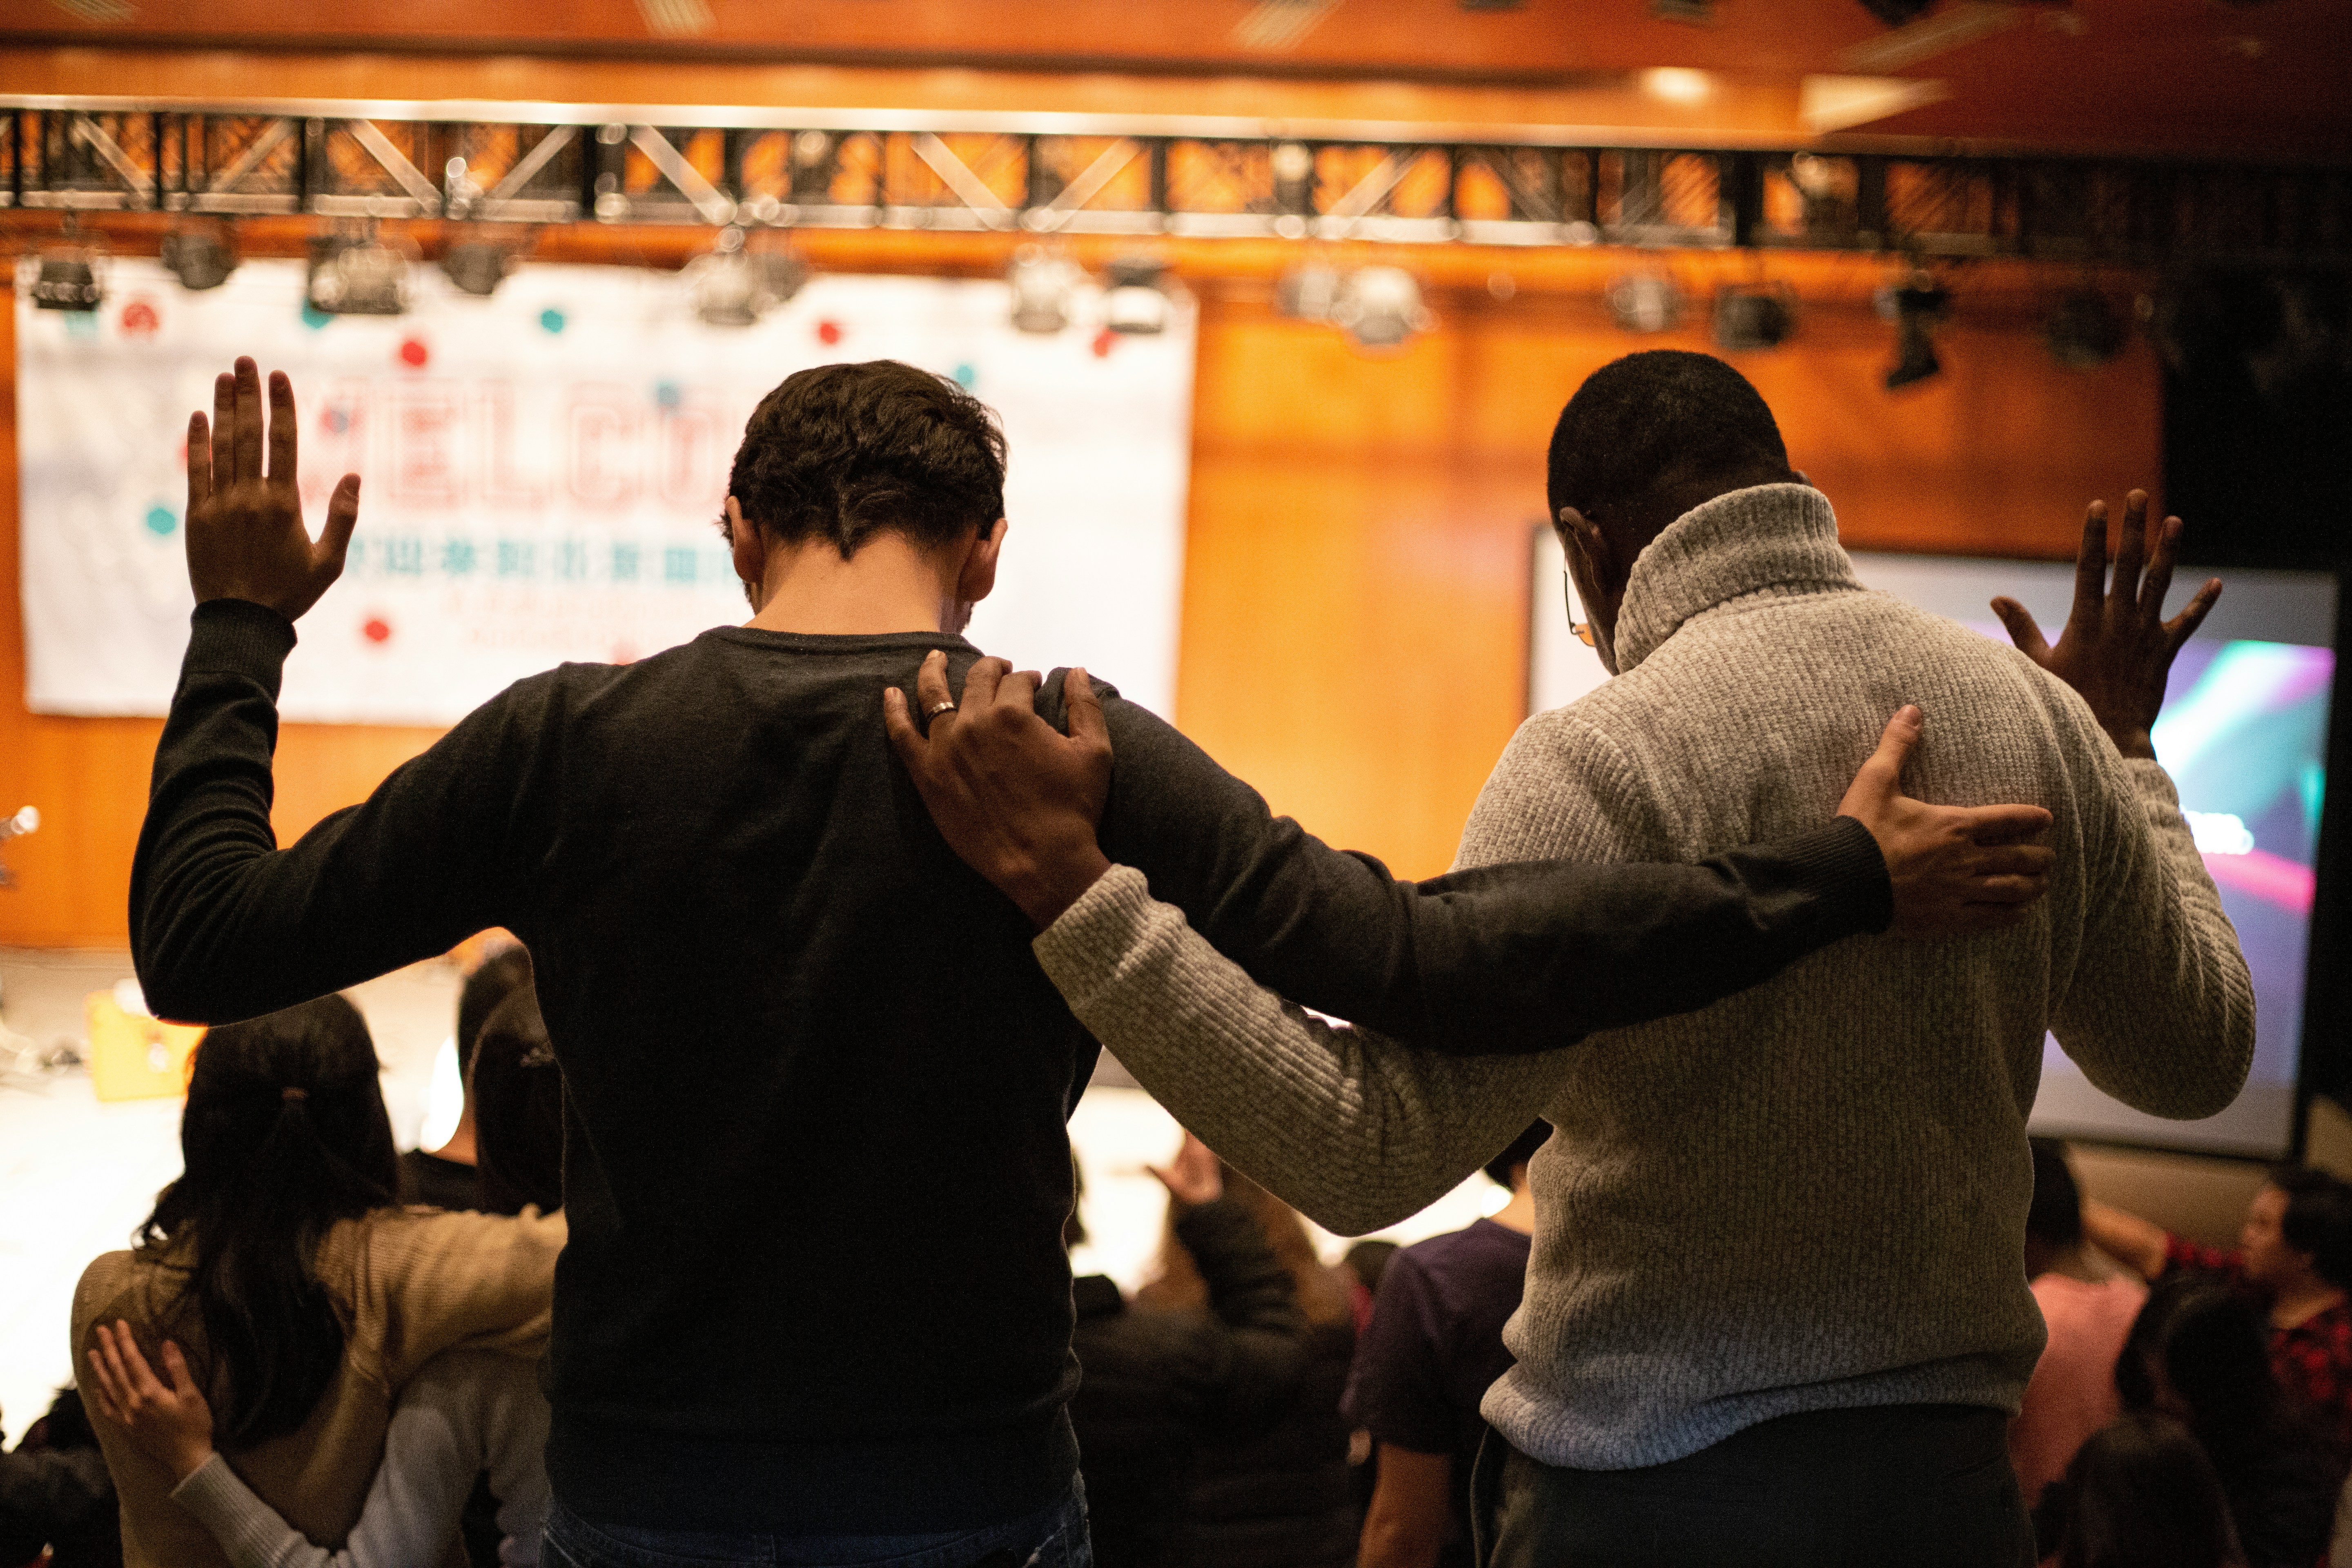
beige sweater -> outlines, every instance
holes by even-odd
[[[1820,492],[1788,484],[1731,493],[1680,518],[1636,563],[1616,635],[1622,675],[1581,700],[1524,724],[1477,802],[1459,858],[1465,867],[1531,858],[1685,860],[1824,823],[1894,710],[1916,700],[1927,723],[1906,784],[1922,797],[1962,804],[2036,801],[2054,812],[2053,892],[2026,924],[2001,933],[1934,943],[1854,937],[1716,1006],[1536,1055],[1449,1060],[1316,1021],[1252,983],[1118,867],[1036,942],[1038,956],[1078,1016],[1172,1112],[1241,1168],[1328,1226],[1351,1234],[1395,1222],[1447,1191],[1539,1114],[1558,1129],[1531,1167],[1538,1218],[1524,1303],[1505,1334],[1518,1365],[1487,1394],[1486,1415],[1519,1449],[1554,1465],[1614,1469],[1671,1461],[1769,1416],[1826,1407],[1953,1401],[2014,1410],[2043,1338],[2020,1259],[2032,1178],[2024,1132],[2048,1028],[2096,1085],[2145,1111],[2180,1119],[2211,1115],[2235,1097],[2252,1057],[2252,1000],[2242,955],[2160,767],[2121,759],[2077,696],[2013,650],[1857,584]]]
[[[376,1475],[396,1400],[404,1384],[440,1352],[461,1345],[536,1358],[543,1352],[550,1323],[554,1264],[567,1234],[562,1215],[503,1216],[420,1209],[385,1210],[334,1225],[320,1249],[317,1271],[334,1300],[347,1335],[342,1363],[309,1420],[299,1431],[228,1458],[251,1489],[312,1542],[339,1549],[359,1520]],[[229,1559],[199,1518],[173,1499],[173,1478],[92,1408],[93,1423],[121,1496],[125,1568],[227,1568]],[[177,1274],[141,1252],[113,1252],[95,1259],[78,1284],[72,1317],[74,1360],[80,1366],[97,1322],[127,1319],[151,1360],[162,1337],[176,1336],[200,1378],[206,1364],[202,1328],[178,1307]]]

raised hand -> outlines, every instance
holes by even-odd
[[[157,1377],[140,1351],[126,1321],[110,1327],[100,1322],[94,1331],[99,1344],[87,1352],[93,1376],[86,1386],[102,1417],[125,1430],[134,1445],[168,1470],[176,1484],[202,1468],[213,1452],[213,1421],[207,1400],[190,1374],[179,1346],[167,1339],[160,1351],[169,1384]]]
[[[1218,1156],[1188,1130],[1174,1159],[1168,1168],[1147,1166],[1152,1175],[1160,1182],[1175,1203],[1189,1207],[1213,1202],[1223,1194],[1223,1169]]]
[[[209,426],[202,410],[192,415],[188,429],[186,544],[191,582],[198,603],[229,597],[263,605],[293,620],[304,614],[340,576],[357,519],[360,480],[358,474],[344,474],[330,499],[321,535],[314,542],[304,524],[297,479],[298,421],[290,382],[282,372],[268,377],[268,466],[264,467],[265,430],[261,383],[254,360],[240,356],[233,372],[216,379],[215,416]]]
[[[2053,818],[2047,810],[2028,804],[1969,808],[1928,805],[1903,795],[1900,781],[1904,763],[1921,735],[1924,721],[1918,707],[1906,705],[1891,719],[1873,756],[1865,762],[1839,805],[1838,815],[1854,817],[1872,832],[1887,864],[1894,892],[1895,931],[1908,936],[1947,936],[1999,929],[2025,920],[2031,904],[2046,894],[2054,851],[2029,841],[2047,829]]]
[[[2106,506],[2103,500],[2090,503],[2078,557],[2073,607],[2056,647],[2048,645],[2030,612],[2006,595],[1990,601],[2017,647],[2080,693],[2120,752],[2127,757],[2154,758],[2150,730],[2161,707],[2168,674],[2177,652],[2205,617],[2222,591],[2220,578],[2208,579],[2177,617],[2165,621],[2161,608],[2172,577],[2182,524],[2178,516],[2164,519],[2145,576],[2147,496],[2137,489],[2128,494],[2111,586],[2106,576]]]
[[[938,826],[955,852],[1021,906],[1039,931],[1050,925],[1109,868],[1097,842],[1096,830],[1108,794],[1113,758],[1102,709],[1082,668],[1070,669],[1064,684],[1071,732],[1065,737],[1034,713],[1037,676],[1033,672],[1013,672],[1003,658],[982,658],[969,670],[960,706],[948,690],[945,653],[933,651],[918,672],[917,698],[930,720],[928,738],[914,725],[904,692],[893,687],[885,693],[885,727]]]

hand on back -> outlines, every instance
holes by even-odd
[[[1109,868],[1095,838],[1110,781],[1111,745],[1100,705],[1082,668],[1070,669],[1064,683],[1070,733],[1065,737],[1035,714],[1034,703],[1039,678],[1034,672],[1012,672],[1006,660],[982,658],[969,671],[960,705],[948,689],[946,655],[935,649],[918,672],[917,699],[929,720],[928,736],[915,727],[904,692],[894,687],[885,694],[886,727],[934,820],[955,852],[1021,906],[1040,931],[1049,926]]]
[[[289,379],[273,372],[268,384],[267,469],[262,383],[254,360],[240,357],[234,371],[216,379],[215,417],[209,426],[201,410],[192,415],[188,427],[186,546],[191,582],[198,603],[229,597],[263,605],[293,620],[307,612],[341,574],[357,518],[360,479],[346,473],[331,497],[321,535],[313,542],[303,522],[297,479],[299,424]]]
[[[95,1327],[96,1346],[87,1352],[92,1374],[85,1385],[102,1418],[124,1429],[134,1446],[168,1469],[175,1484],[200,1469],[213,1453],[213,1421],[207,1400],[191,1375],[177,1343],[166,1339],[160,1351],[168,1382],[158,1378],[139,1349],[127,1321],[110,1327],[102,1322]]]
[[[1906,706],[1890,720],[1875,752],[1864,765],[1839,805],[1838,814],[1860,820],[1877,841],[1893,883],[1895,932],[1910,936],[1948,936],[2000,929],[2025,920],[2031,904],[2045,895],[2054,852],[2032,841],[2050,826],[2052,814],[2039,806],[2024,805],[1965,807],[1929,805],[1901,793],[1902,766],[1922,733],[1923,718],[1916,706]]]
[[[2055,647],[2049,645],[2031,614],[2016,600],[2002,596],[1990,602],[2020,650],[2078,691],[2126,757],[2154,758],[2149,733],[2162,703],[2168,670],[2179,650],[2208,614],[2222,590],[2220,579],[2209,579],[2177,616],[2165,621],[2161,608],[2173,574],[2182,524],[2178,516],[2164,519],[2143,576],[2147,529],[2147,496],[2140,490],[2128,493],[2112,584],[2106,577],[2106,505],[2095,500],[2089,507],[2078,558],[2073,606]]]

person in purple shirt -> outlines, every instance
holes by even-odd
[[[1528,1163],[1553,1130],[1539,1120],[1485,1166],[1487,1175],[1512,1193],[1508,1205],[1489,1218],[1405,1248],[1390,1258],[1356,1354],[1343,1402],[1344,1413],[1376,1442],[1377,1477],[1360,1545],[1359,1568],[1467,1568],[1474,1562],[1468,1501],[1470,1468],[1487,1429],[1479,1406],[1487,1389],[1514,1363],[1500,1333],[1520,1304],[1535,1217]]]

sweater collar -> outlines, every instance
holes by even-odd
[[[1614,633],[1618,670],[1628,672],[1658,648],[1685,622],[1717,605],[1769,589],[1859,588],[1849,560],[1838,542],[1835,516],[1826,497],[1807,484],[1781,483],[1738,489],[1713,499],[1681,516],[1643,551],[1633,569]]]

